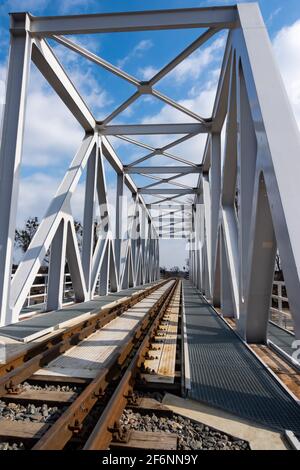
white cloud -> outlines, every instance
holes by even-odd
[[[162,79],[160,83],[171,80],[176,84],[183,84],[188,80],[198,80],[204,71],[206,71],[208,66],[214,66],[219,57],[219,54],[225,45],[226,36],[224,34],[206,47],[201,47],[176,66],[173,70]],[[143,80],[149,80],[160,70],[151,65],[138,69],[139,74]]]
[[[61,45],[55,45],[53,48],[54,52],[58,59],[63,65],[67,71],[72,81],[86,102],[95,113],[99,112],[103,107],[110,105],[113,101],[111,96],[102,88],[97,79],[89,61],[82,59],[80,55],[72,51]],[[99,47],[98,42],[88,38],[86,41],[82,38],[79,42],[76,38],[76,43],[85,47],[91,51],[95,50]]]
[[[139,76],[143,79],[141,80],[149,80],[157,73],[159,69],[157,69],[154,67],[150,65],[143,68],[140,68],[138,71]]]
[[[275,55],[290,99],[297,121],[300,130],[300,56],[299,52],[300,36],[300,19],[292,25],[281,29],[274,39],[273,43]]]
[[[29,10],[38,8],[40,10],[47,7],[47,6],[50,2],[50,0],[8,0],[3,4],[6,6],[10,9],[14,11],[29,11]]]
[[[21,228],[24,224],[24,221],[31,216],[36,216],[40,219],[44,214],[59,185],[60,181],[58,178],[41,173],[35,173],[34,175],[21,179],[18,204],[18,209],[17,226]]]
[[[186,260],[189,256],[187,248],[187,241],[184,239],[172,239],[174,240],[166,239],[159,239],[160,261],[160,266],[164,266],[169,269],[177,265],[181,270],[186,264]]]
[[[227,36],[223,35],[206,47],[202,47],[197,50],[183,61],[171,72],[165,78],[174,80],[178,83],[182,83],[189,79],[197,80],[201,75],[206,68],[214,63],[218,58],[218,52],[221,51],[225,44],[226,37]]]
[[[50,88],[46,84],[43,79],[34,68],[32,71],[27,104],[27,108],[25,126],[24,151],[23,164],[29,166],[34,167],[65,166],[67,160],[71,159],[79,146],[83,136],[82,129],[62,102]]]
[[[195,89],[193,98],[188,98],[178,101],[179,104],[192,111],[202,116],[208,117],[211,113],[214,100],[215,96],[215,90],[216,82],[211,82],[204,88],[199,90],[197,94]],[[143,119],[143,123],[147,123],[151,124],[168,122],[171,123],[187,122],[191,122],[192,118],[168,105],[164,105],[160,111],[160,112],[152,116],[148,116]]]
[[[276,16],[282,11],[282,7],[279,7],[273,11],[270,15],[267,21],[269,23],[271,23]]]
[[[80,14],[87,13],[91,12],[91,9],[95,8],[99,9],[99,0],[61,0],[59,6],[59,13],[61,14],[65,14],[69,13],[76,14],[76,13]]]
[[[141,40],[131,51],[128,55],[123,58],[119,60],[117,64],[119,68],[123,68],[126,63],[134,58],[141,57],[143,56],[145,51],[149,50],[153,45],[152,41],[148,39],[144,39],[146,40]]]

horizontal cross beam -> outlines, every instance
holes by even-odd
[[[211,123],[172,123],[170,124],[148,124],[114,125],[101,126],[101,124],[98,124],[98,129],[101,134],[106,135],[144,135],[155,134],[159,135],[168,134],[194,134],[209,133],[211,129]]]
[[[141,167],[143,166],[137,167],[125,166],[124,169],[125,173],[130,174],[184,174],[197,173],[201,173],[202,169],[201,164],[196,167],[192,166],[168,166],[170,167],[162,166],[147,166]]]
[[[34,35],[42,36],[80,34],[119,32],[142,31],[195,28],[217,27],[226,28],[231,28],[235,26],[237,21],[237,12],[236,7],[216,7],[212,8],[200,8],[146,11],[114,13],[64,16],[42,17],[30,17],[31,21],[30,32]]]
[[[164,188],[163,189],[153,188],[138,188],[138,192],[141,194],[155,194],[153,195],[160,194],[176,194],[180,195],[195,194],[199,191],[198,190],[197,188],[186,189],[172,188],[168,189]]]

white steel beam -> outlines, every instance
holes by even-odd
[[[48,311],[61,309],[63,304],[64,284],[64,278],[66,259],[67,230],[67,224],[64,219],[62,219],[51,244],[50,253],[49,271],[48,280],[47,295],[46,310]]]
[[[186,123],[154,124],[132,124],[126,125],[126,124],[102,126],[102,123],[98,123],[98,128],[100,133],[107,136],[112,135],[114,136],[122,134],[127,135],[149,135],[182,134],[193,134],[193,135],[210,132],[211,124],[209,123]]]
[[[84,275],[88,293],[89,299],[92,297],[91,284],[91,278],[92,262],[94,243],[94,220],[95,210],[96,188],[98,169],[98,161],[99,155],[97,147],[95,146],[92,153],[89,158],[87,166],[85,189],[84,211],[83,220],[82,258],[82,263]]]
[[[123,211],[125,208],[127,213],[127,208],[123,207],[124,205],[124,174],[117,174],[117,183],[116,206],[116,229],[115,250],[115,254],[116,260],[117,270],[119,281],[121,276],[122,269],[122,261],[121,257],[122,249],[123,231],[122,229]]]
[[[196,194],[198,190],[194,188],[188,189],[180,189],[173,188],[167,189],[163,188],[161,189],[143,188],[139,188],[138,191],[142,194],[155,194],[153,195],[160,194],[175,194],[179,196],[190,194]]]
[[[132,166],[124,166],[124,172],[128,174],[182,174],[182,175],[194,173],[201,173],[202,169],[201,164],[193,167],[189,166],[171,166],[167,167],[165,166],[149,166],[145,167],[141,166],[140,167]]]
[[[300,195],[299,188],[300,160],[299,161],[300,145],[299,130],[284,87],[283,81],[273,56],[272,47],[267,31],[257,4],[238,5],[238,10],[241,29],[234,32],[234,44],[241,62],[245,78],[247,91],[258,144],[257,157],[257,171],[259,176],[262,170],[278,248],[280,254],[290,307],[294,322],[296,338],[300,338],[300,248],[299,244],[300,232],[299,199]],[[245,336],[253,337],[256,332],[249,327],[255,325],[255,320],[249,317],[248,321],[249,329],[244,332]],[[266,233],[263,242],[265,252],[270,251],[273,240]],[[253,232],[250,236],[252,242],[256,238]],[[248,293],[251,288],[251,281],[249,280]],[[259,337],[264,336],[260,330]]]
[[[10,303],[12,307],[12,315],[10,321],[17,321],[19,312],[23,305],[29,290],[49,248],[53,238],[57,230],[61,220],[65,213],[69,214],[70,196],[74,191],[95,144],[95,136],[86,136],[83,141],[52,201],[32,240],[28,249],[19,265],[12,281],[12,286],[10,299]]]
[[[102,148],[103,154],[108,161],[119,175],[124,173],[124,168],[122,163],[108,140],[105,136],[101,136],[102,144]],[[137,194],[138,189],[129,174],[125,174],[124,179],[124,183],[128,188],[132,194]],[[139,194],[139,201],[146,209],[146,205],[142,197]],[[147,211],[148,218],[151,218],[151,214]]]
[[[150,158],[157,155],[163,155],[169,157],[169,158],[180,162],[188,166],[192,166],[196,168],[197,164],[183,159],[166,151],[166,150],[182,143],[187,140],[191,139],[195,134],[188,134],[166,145],[161,148],[153,148],[148,144],[142,143],[131,138],[124,136],[118,135],[114,136],[120,139],[128,142],[138,146],[144,148],[151,150],[151,152],[145,156],[127,165],[127,169]]]
[[[236,7],[213,7],[211,8],[200,8],[147,11],[82,15],[43,17],[37,17],[31,16],[32,23],[30,30],[32,34],[38,36],[87,34],[98,33],[142,31],[176,29],[216,27],[227,28],[235,27],[237,18],[236,11]]]
[[[32,60],[48,82],[52,87],[84,129],[89,132],[93,131],[95,127],[95,119],[82,98],[69,78],[62,66],[45,40],[35,38],[32,47]]]
[[[54,36],[53,38],[59,43],[73,51],[79,54],[85,58],[90,60],[98,65],[102,66],[106,70],[127,81],[133,85],[138,86],[140,85],[140,81],[135,78],[127,73],[116,67],[102,58],[91,52],[67,38],[60,36]]]
[[[22,14],[23,30],[17,35],[11,33],[9,60],[7,82],[6,98],[4,110],[0,155],[0,211],[1,215],[0,238],[0,325],[10,322],[12,317],[9,307],[10,282],[12,265],[16,218],[18,202],[19,184],[26,105],[26,96],[28,84],[30,67],[31,41],[28,31],[29,27],[29,16]],[[11,18],[11,26],[14,27],[14,18]]]
[[[163,78],[185,59],[202,45],[218,32],[222,28],[211,28],[206,31],[183,51],[164,67],[158,72],[149,80],[149,84],[152,86]]]

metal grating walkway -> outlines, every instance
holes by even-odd
[[[286,429],[292,430],[295,434],[300,435],[300,407],[278,383],[235,334],[217,315],[192,285],[188,281],[184,281],[183,286],[184,292],[187,339],[190,364],[191,388],[188,393],[191,398],[228,411],[238,416],[264,425],[270,428],[282,431]]]
[[[290,356],[296,351],[292,348],[292,344],[295,340],[295,335],[281,328],[275,324],[271,322],[269,322],[268,327],[268,339]]]
[[[2,327],[0,327],[0,336],[6,336],[23,342],[27,342],[46,334],[62,326],[71,320],[75,319],[85,314],[98,312],[102,307],[127,296],[129,296],[138,291],[151,286],[151,283],[117,292],[111,293],[105,296],[99,296],[94,298],[93,300],[80,303],[76,303],[56,311],[38,314],[29,319]]]

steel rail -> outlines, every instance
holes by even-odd
[[[63,449],[66,444],[76,433],[80,433],[83,421],[97,402],[105,396],[105,391],[113,378],[117,375],[121,375],[130,354],[147,329],[153,318],[158,318],[165,309],[166,302],[173,296],[174,287],[178,284],[176,282],[168,288],[149,310],[146,316],[131,333],[129,340],[115,351],[106,367],[100,369],[97,375],[92,381],[50,428],[34,446],[32,450],[56,450]],[[109,410],[115,414],[115,410]]]

